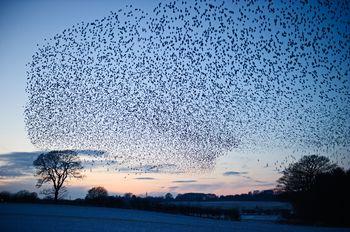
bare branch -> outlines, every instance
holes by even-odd
[[[41,188],[45,183],[52,182],[53,186],[52,192],[56,201],[59,197],[61,191],[65,188],[64,184],[68,178],[80,178],[84,177],[79,173],[83,168],[80,160],[76,152],[69,150],[65,150],[63,151],[49,151],[51,152],[41,154],[33,163],[36,169],[35,177],[36,176],[40,178],[37,181],[36,187]]]

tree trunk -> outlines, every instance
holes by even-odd
[[[58,195],[59,191],[58,189],[55,189],[54,196],[54,200],[56,203],[58,199]]]

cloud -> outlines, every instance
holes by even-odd
[[[155,178],[151,177],[137,177],[133,179],[142,180],[155,180]]]
[[[0,166],[0,179],[3,179],[9,177],[16,177],[23,176],[27,175],[27,173],[11,164],[12,165],[5,165]]]
[[[8,191],[14,193],[18,191],[26,189],[26,190],[30,191],[34,191],[39,193],[41,189],[39,190],[35,187],[36,181],[36,179],[32,178],[27,178],[21,179],[19,178],[12,180],[1,179],[0,182],[0,192],[3,191]]]
[[[224,176],[236,176],[244,174],[247,174],[247,172],[243,172],[231,171],[226,171],[228,172],[224,172],[223,175]]]
[[[200,192],[211,192],[211,193],[221,189],[227,185],[228,184],[224,183],[218,182],[220,183],[206,184],[201,184],[195,183],[197,184],[191,184],[179,186],[175,189],[178,191],[185,192],[183,191]]]
[[[32,165],[33,162],[41,152],[10,152],[12,153],[0,154],[0,178],[15,177],[25,176],[32,175],[34,172],[34,168]]]
[[[243,177],[247,180],[239,183],[232,183],[236,186],[234,187],[244,187],[242,186],[251,187],[272,187],[276,186],[276,182],[258,180],[249,176],[245,176],[245,175],[241,177]]]
[[[193,183],[198,181],[195,180],[176,180],[171,182],[175,183]]]
[[[267,181],[263,181],[254,179],[250,179],[256,183],[251,184],[253,185],[251,186],[276,186],[276,182]]]
[[[256,182],[256,184],[252,185],[258,187],[259,186],[274,187],[276,186],[276,183],[274,182]]]
[[[167,188],[171,191],[173,191],[179,188],[179,186],[171,186]]]
[[[41,154],[48,151],[36,151],[32,152],[15,152],[0,154],[0,179],[8,178],[13,177],[17,177],[33,175],[34,173],[33,161]],[[82,155],[91,155],[96,156],[104,153],[104,151],[92,150],[73,150]]]
[[[119,173],[120,172],[133,173],[182,173],[182,171],[173,171],[176,170],[176,165],[172,164],[160,164],[158,165],[139,165],[123,167],[118,168]]]
[[[264,181],[258,180],[248,176],[242,176],[247,179],[245,180],[247,181],[241,182],[243,183],[237,184],[243,186],[244,185],[248,187],[272,187],[276,186],[276,182],[266,181]],[[232,183],[236,185],[237,185],[236,183]]]

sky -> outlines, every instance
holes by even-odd
[[[18,191],[24,188],[35,191],[35,180],[31,163],[40,152],[39,148],[34,146],[29,139],[25,126],[24,111],[28,98],[26,91],[27,65],[31,60],[33,55],[37,50],[37,44],[44,44],[44,39],[49,38],[80,22],[91,22],[109,15],[110,11],[115,12],[129,4],[149,12],[158,5],[158,1],[41,1],[1,1],[0,7],[0,59],[0,190]],[[85,176],[82,180],[70,180],[68,188],[68,197],[74,198],[84,196],[87,190],[92,187],[102,185],[111,193],[120,194],[125,193],[162,195],[166,193],[203,192],[220,194],[230,194],[243,193],[248,191],[274,188],[280,175],[273,164],[277,161],[289,163],[291,153],[296,158],[302,157],[302,153],[296,154],[288,150],[271,150],[258,152],[250,151],[232,150],[217,158],[213,169],[204,172],[194,173],[163,173],[159,172],[141,173],[136,173],[126,169],[117,171],[105,165],[96,165],[83,171]],[[339,105],[345,104],[338,101]]]

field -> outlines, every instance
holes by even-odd
[[[194,201],[190,202],[185,201],[183,202],[175,202],[175,204],[184,205],[196,206],[207,207],[221,208],[228,209],[233,208],[243,210],[253,210],[257,209],[268,210],[291,210],[292,206],[288,203],[284,202],[268,201],[225,201],[199,202]]]
[[[292,205],[286,202],[268,201],[216,201],[208,202],[185,201],[181,202],[174,202],[170,204],[193,206],[207,208],[213,208],[234,209],[238,209],[241,213],[241,219],[244,221],[265,221],[276,222],[281,219],[280,215],[282,211],[288,211],[292,210]]]
[[[128,231],[132,232],[159,231],[169,232],[188,231],[201,231],[205,232],[220,231],[228,231],[245,232],[249,231],[260,232],[272,232],[276,231],[281,232],[335,232],[350,231],[349,229],[313,227],[303,226],[285,225],[266,222],[250,221],[236,222],[238,221],[224,221],[177,215],[134,210],[117,209],[111,208],[83,207],[63,205],[18,204],[0,204],[0,230],[4,232],[11,231],[73,231]]]

